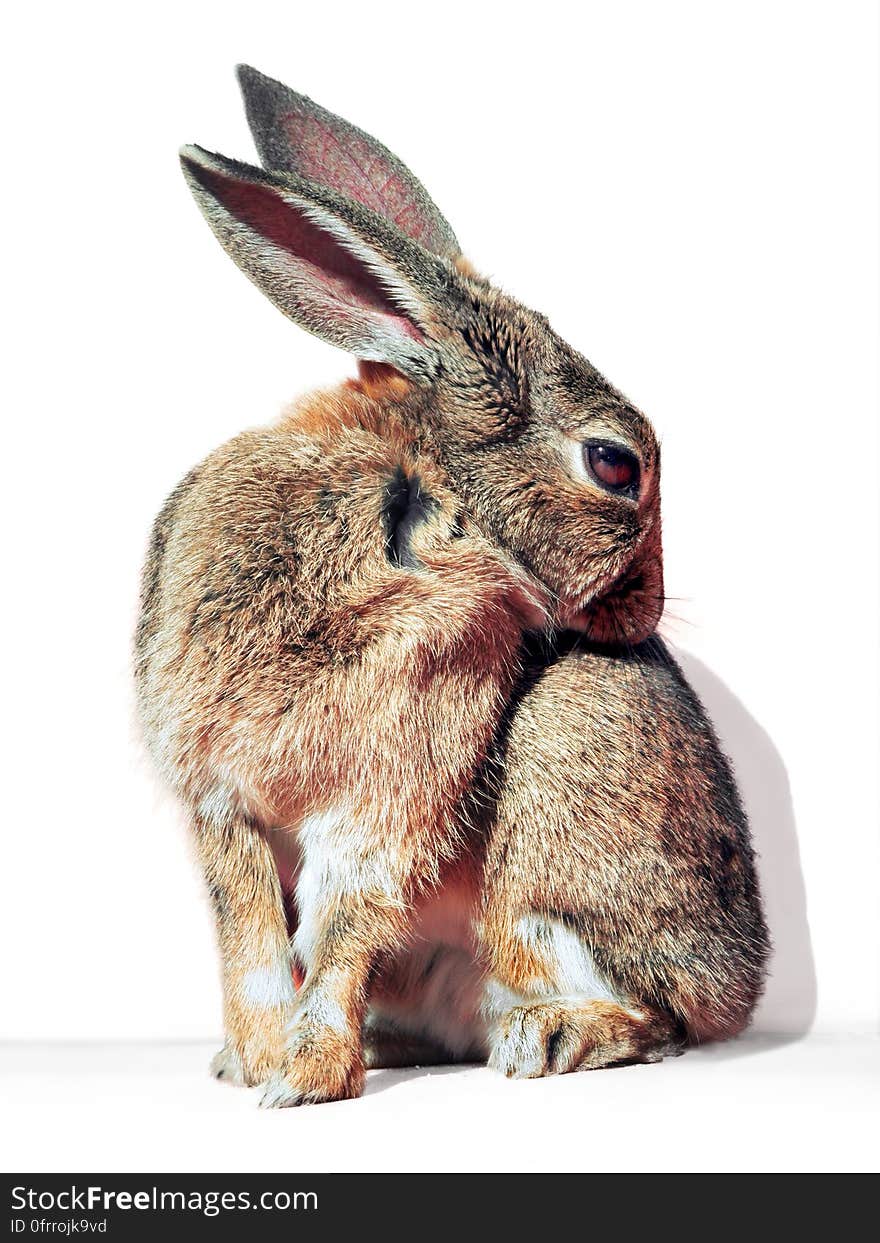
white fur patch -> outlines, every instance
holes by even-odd
[[[486,1019],[493,1019],[499,1017],[514,1008],[534,1001],[534,997],[528,997],[509,988],[492,977],[485,982],[483,1000],[481,1009]]]
[[[595,1000],[620,1001],[619,996],[599,972],[585,943],[575,932],[560,921],[527,915],[518,922],[517,931],[525,944],[535,949],[548,962],[548,974],[552,989],[556,993],[586,995]]]
[[[338,806],[307,817],[299,827],[298,838],[302,853],[302,865],[296,889],[296,897],[299,919],[294,941],[296,955],[307,969],[311,963],[322,912],[328,911],[341,899],[359,893],[378,895],[390,903],[396,902],[398,890],[388,861],[380,854],[347,807]]]
[[[269,1008],[290,1004],[295,998],[295,991],[289,965],[285,963],[274,967],[251,968],[242,976],[241,991],[245,1004],[255,1008]]]
[[[217,781],[203,795],[198,804],[197,811],[201,819],[218,826],[225,824],[239,808],[239,802],[233,789],[225,783]]]
[[[348,1023],[345,1011],[328,990],[322,989],[312,994],[307,1003],[301,1008],[288,1026],[288,1030],[293,1035],[305,1028],[309,1030],[324,1028],[343,1033],[347,1030]]]
[[[534,980],[527,991],[520,993],[493,979],[486,981],[482,1010],[487,1019],[492,1020],[506,1013],[514,1007],[530,1005],[544,997],[569,998],[580,1003],[586,1000],[599,1000],[613,1002],[626,1007],[626,1003],[599,971],[585,943],[575,932],[560,921],[530,914],[519,921],[516,930],[519,937],[546,965],[546,974]]]

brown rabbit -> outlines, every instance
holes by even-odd
[[[365,1065],[487,1053],[510,1074],[655,1059],[682,1038],[729,1034],[743,1026],[760,985],[765,943],[745,827],[729,774],[692,693],[666,662],[552,647],[523,635],[579,630],[582,642],[638,644],[652,633],[662,610],[658,450],[649,423],[539,317],[480,279],[461,258],[450,228],[407,169],[375,141],[280,85],[247,69],[240,71],[249,118],[268,171],[186,147],[181,158],[189,186],[219,240],[246,274],[291,318],[361,359],[360,379],[301,403],[274,427],[246,433],[213,454],[172,493],[157,522],[145,574],[136,671],[144,731],[158,765],[189,810],[217,917],[228,1037],[215,1071],[245,1084],[271,1080],[263,1102],[281,1106],[357,1095]],[[620,763],[621,738],[643,753],[632,769]],[[290,974],[306,973],[298,995]]]

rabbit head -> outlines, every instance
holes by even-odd
[[[249,166],[189,145],[181,153],[182,169],[199,206],[219,241],[246,275],[292,320],[371,366],[391,369],[407,382],[386,386],[395,416],[416,426],[423,445],[444,468],[469,518],[543,587],[552,626],[580,629],[599,642],[638,642],[654,630],[662,610],[663,591],[660,528],[658,445],[649,422],[580,355],[554,332],[544,316],[529,310],[473,272],[462,256],[452,230],[415,177],[380,143],[307,99],[248,67],[239,71],[250,126],[265,167]]]

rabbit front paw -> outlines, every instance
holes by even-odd
[[[355,1098],[363,1093],[365,1073],[359,1048],[347,1037],[333,1027],[313,1028],[294,1028],[289,1039],[289,1045],[281,1066],[268,1082],[260,1102],[261,1108],[282,1108]]]
[[[212,1059],[210,1069],[213,1076],[219,1080],[237,1086],[253,1087],[265,1083],[281,1065],[284,1059],[286,1046],[285,1019],[290,1010],[279,1008],[277,1012],[258,1016],[260,1021],[252,1021],[248,1026],[241,1026],[234,1032],[230,1030],[223,1048]]]
[[[244,1066],[240,1055],[228,1042],[213,1057],[210,1064],[210,1074],[217,1079],[235,1086],[253,1086],[248,1083]]]
[[[283,1047],[280,1042],[261,1047],[255,1047],[251,1044],[246,1044],[242,1049],[228,1042],[223,1047],[211,1060],[210,1072],[214,1078],[236,1086],[253,1087],[265,1083],[281,1064],[283,1057]]]

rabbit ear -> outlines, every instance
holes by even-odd
[[[262,161],[265,167],[293,173],[331,188],[371,208],[428,250],[452,260],[460,254],[460,247],[450,227],[420,183],[398,158],[375,139],[302,95],[242,64],[237,70],[249,124]]]
[[[440,265],[366,210],[312,183],[254,168],[192,146],[182,148],[180,159],[188,185],[218,240],[241,269],[285,314],[318,336],[366,360],[386,362],[416,380],[433,376],[437,365],[426,330],[432,323],[430,281],[442,289],[429,265]]]

